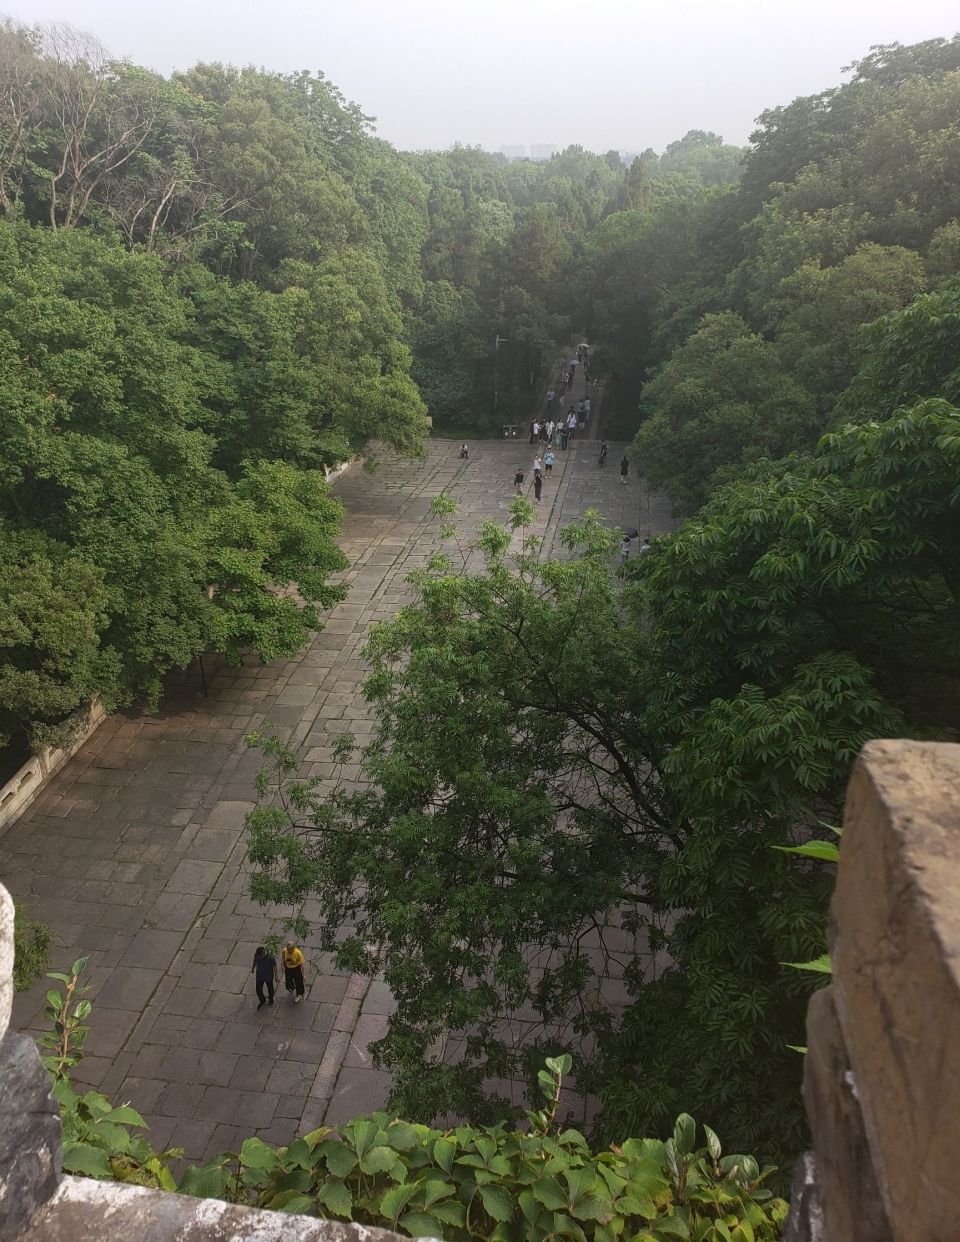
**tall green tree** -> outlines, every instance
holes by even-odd
[[[632,449],[649,486],[666,489],[680,510],[695,510],[715,487],[741,473],[746,465],[764,458],[776,458],[816,440],[819,422],[812,397],[785,372],[775,347],[750,330],[741,317],[729,313],[705,317],[700,326],[645,387],[640,409],[643,420]]]

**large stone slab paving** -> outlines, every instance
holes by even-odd
[[[132,712],[111,717],[0,840],[0,874],[17,899],[57,933],[56,967],[88,953],[94,1026],[78,1079],[134,1104],[149,1120],[155,1145],[183,1145],[194,1160],[235,1144],[251,1132],[284,1143],[303,1129],[383,1104],[388,1077],[372,1067],[368,1044],[380,1034],[391,999],[383,986],[344,976],[308,941],[308,998],[295,1007],[280,988],[274,1006],[257,1010],[250,971],[253,949],[273,928],[270,915],[247,897],[242,821],[251,804],[259,756],[246,748],[244,737],[264,722],[304,751],[304,773],[333,781],[356,778],[357,768],[335,763],[332,736],[345,729],[368,738],[371,724],[361,692],[364,670],[361,651],[370,623],[391,616],[411,594],[406,575],[426,561],[437,542],[429,502],[443,489],[457,497],[468,535],[486,518],[506,519],[517,464],[529,469],[533,452],[525,442],[472,442],[469,461],[459,461],[455,444],[435,442],[422,462],[384,461],[375,475],[352,467],[334,486],[346,509],[341,543],[350,561],[348,599],[331,612],[326,627],[295,660],[231,667],[207,660],[205,699],[198,668],[179,680],[156,715]],[[616,469],[621,446],[611,445],[610,467],[598,469],[596,442],[577,440],[558,460],[538,508],[537,528],[549,550],[561,525],[594,506],[614,523],[635,526],[648,509],[635,481],[621,487]],[[37,1030],[43,1009],[43,987],[17,999],[14,1025]],[[671,525],[665,504],[652,499],[652,531]]]

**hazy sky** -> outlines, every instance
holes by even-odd
[[[320,69],[377,121],[378,133],[403,148],[444,147],[456,141],[496,149],[505,144],[581,144],[595,150],[659,148],[691,128],[714,129],[731,142],[745,141],[760,110],[839,83],[841,67],[867,52],[871,44],[950,36],[960,27],[958,0],[571,0],[105,0],[0,0],[0,10],[25,21],[60,19],[95,33],[112,52],[167,72],[205,59],[252,63],[276,70]]]

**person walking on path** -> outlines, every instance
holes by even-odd
[[[547,393],[547,404],[550,409],[552,409],[554,402],[556,398],[556,393],[552,386]]]
[[[525,477],[523,469],[518,469],[515,474],[514,479],[515,491],[518,496],[522,494],[522,490]]]
[[[533,464],[533,471],[535,480],[538,476],[542,477],[542,460],[539,454],[535,458]]]
[[[568,441],[568,431],[566,426],[563,426],[560,433],[560,446],[563,451],[567,451]]]
[[[551,474],[555,458],[552,448],[548,448],[544,456],[544,468],[546,476]]]
[[[625,566],[629,558],[630,552],[631,537],[627,535],[624,535],[621,545],[621,563]]]
[[[605,467],[608,454],[608,445],[607,441],[603,441],[601,445],[599,460],[599,467]]]
[[[539,473],[535,473],[534,478],[534,491],[536,502],[539,503],[541,499],[542,488],[543,484],[542,476]]]
[[[620,484],[626,484],[629,473],[629,459],[625,453],[620,464]]]
[[[532,425],[531,439],[530,443],[538,442],[540,438],[540,424],[538,420],[535,420]]]
[[[258,946],[255,951],[252,970],[255,976],[255,984],[259,1010],[267,1003],[272,1006],[274,1002],[275,991],[274,984],[279,981],[279,970],[276,958],[263,946]],[[265,987],[267,994],[265,998],[264,994]]]
[[[573,407],[571,406],[567,417],[566,424],[568,432],[568,436],[571,440],[574,436],[577,424],[576,416]]]
[[[281,953],[284,970],[286,990],[290,993],[295,993],[294,1003],[299,1003],[303,1000],[305,991],[304,973],[305,957],[294,941],[288,941]]]

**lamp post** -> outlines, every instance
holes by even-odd
[[[494,373],[494,408],[496,413],[498,406],[498,357],[499,347],[501,343],[507,343],[510,338],[501,338],[497,332],[495,338]]]

